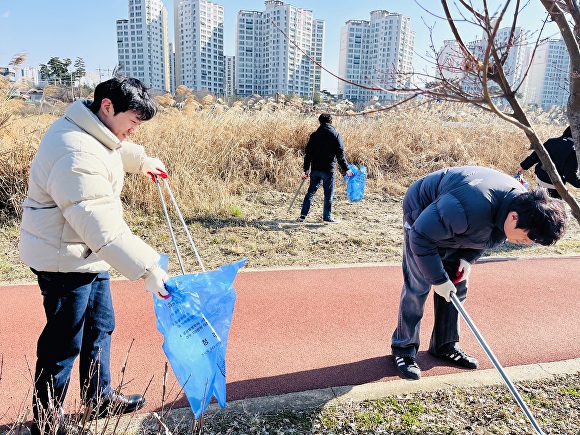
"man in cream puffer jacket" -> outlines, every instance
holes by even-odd
[[[84,402],[92,407],[95,416],[108,410],[117,413],[130,412],[141,408],[146,400],[139,394],[124,396],[111,389],[109,364],[111,335],[115,325],[108,270],[111,266],[131,280],[144,279],[147,290],[162,298],[169,297],[164,285],[167,275],[158,265],[159,254],[131,231],[124,220],[120,196],[125,172],[150,174],[167,177],[165,167],[159,159],[148,157],[143,147],[126,141],[127,137],[135,133],[139,125],[156,114],[156,105],[142,83],[135,79],[116,77],[96,86],[94,100],[78,100],[67,109],[65,115],[54,123],[44,135],[30,169],[28,193],[23,205],[20,246],[20,258],[36,274],[42,294],[47,323],[38,340],[35,385],[33,434],[53,429],[58,423],[47,410],[62,407],[74,360],[80,354],[80,379]]]

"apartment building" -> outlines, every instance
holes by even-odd
[[[27,67],[17,66],[15,69],[12,65],[7,67],[0,67],[0,76],[7,77],[9,82],[25,83],[31,87],[35,87],[39,86],[40,82],[39,67]]]
[[[569,77],[570,59],[564,41],[560,39],[553,39],[544,41],[537,47],[527,44],[528,31],[521,28],[514,28],[514,38],[510,41],[511,27],[506,27],[497,31],[495,45],[500,55],[504,53],[509,49],[509,53],[503,64],[503,69],[509,84],[523,103],[537,106],[546,109],[552,106],[565,106],[569,96]],[[444,41],[444,47],[439,51],[438,62],[440,69],[437,74],[446,78],[460,80],[462,88],[465,92],[476,95],[481,94],[482,84],[480,75],[466,74],[462,69],[462,65],[465,61],[458,44],[455,40]],[[465,44],[467,48],[477,60],[483,61],[487,45],[486,37]]]
[[[376,91],[362,88],[355,85],[360,85],[372,88],[395,89],[408,86],[409,76],[412,71],[412,64],[415,34],[410,28],[410,18],[398,13],[384,10],[375,10],[370,13],[370,20],[348,20],[341,30],[339,60],[339,76],[349,82],[339,81],[337,89],[339,97],[357,101],[365,101],[375,97],[381,100],[393,100],[397,98],[397,94],[392,92]]]
[[[224,20],[223,6],[204,0],[175,0],[174,17],[175,41],[175,64],[176,86],[184,85],[195,90],[206,90],[216,94],[224,94],[224,57],[223,52],[224,36],[223,32]]]
[[[242,10],[238,12],[236,22],[235,54],[236,60],[235,70],[236,82],[236,93],[241,96],[254,94],[271,95],[278,93],[312,97],[314,93],[320,90],[320,69],[312,62],[311,58],[321,62],[323,50],[324,22],[320,20],[314,20],[312,11],[296,7],[277,0],[266,0],[264,11],[250,11]]]
[[[451,81],[463,80],[465,76],[464,67],[465,58],[458,42],[454,40],[444,40],[442,49],[437,54],[437,63],[435,69],[435,77],[442,78]]]
[[[525,103],[535,105],[547,109],[553,106],[566,106],[570,93],[569,89],[570,77],[570,57],[563,39],[551,39],[545,41],[538,46],[534,54],[532,46],[528,50],[530,61],[530,67],[527,82],[526,92],[524,98]]]
[[[235,56],[228,55],[224,57],[224,63],[225,67],[224,76],[224,96],[229,97],[235,95]]]
[[[314,95],[321,92],[322,69],[321,66],[323,61],[324,49],[325,21],[316,19],[313,22],[313,28],[311,57],[317,63],[313,63],[311,67],[311,83],[312,89],[310,94]]]
[[[236,20],[235,43],[235,90],[236,94],[240,95],[263,94],[266,87],[265,85],[264,44],[264,21],[263,12],[255,11],[244,11],[242,10],[238,12]]]
[[[123,73],[129,76],[137,78],[151,88],[169,91],[170,85],[169,48],[167,12],[162,0],[128,0],[128,19],[121,19],[116,21],[118,63]]]

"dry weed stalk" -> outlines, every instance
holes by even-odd
[[[75,400],[65,412],[57,402],[56,398],[50,399],[49,409],[41,413],[41,426],[44,421],[48,431],[47,435],[55,433],[62,427],[75,427],[79,434],[89,430],[92,434],[110,435],[132,433],[132,425],[136,412],[124,417],[109,413],[98,419],[92,419],[90,416],[94,408],[99,408],[102,403],[97,403],[93,406],[86,406],[86,393],[88,385],[82,388],[80,403]],[[168,399],[167,394],[172,392],[175,388],[167,388],[168,365],[166,362],[163,380],[161,415],[152,413],[157,427],[156,433],[163,433],[167,434],[178,433],[185,425],[189,425],[184,416],[176,422],[171,417],[171,411],[173,407],[183,395],[182,387],[177,391],[173,399]],[[6,435],[16,435],[29,432],[26,426],[31,417],[30,394],[28,393],[22,403],[17,415],[11,424],[2,428],[2,433]],[[125,380],[129,357],[134,339],[128,349],[121,367],[119,385],[114,390],[119,393],[129,384]],[[203,428],[203,417],[197,420],[193,417],[188,433],[202,434]],[[28,372],[33,386],[34,373],[27,359],[26,362]],[[0,353],[0,380],[1,382],[5,358]],[[8,410],[3,411],[0,421],[5,421],[9,419]],[[146,396],[153,379],[153,375],[142,394]],[[97,371],[96,376],[98,376],[98,364],[92,364],[91,372]],[[140,433],[146,430],[144,425]]]

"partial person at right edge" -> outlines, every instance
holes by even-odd
[[[431,289],[434,290],[434,323],[428,351],[442,361],[469,369],[478,368],[478,361],[459,348],[459,313],[451,301],[451,293],[455,293],[462,303],[466,298],[471,267],[484,252],[506,241],[519,244],[532,244],[551,245],[562,237],[566,229],[567,218],[563,201],[549,197],[545,188],[528,191],[513,177],[490,168],[471,166],[442,169],[418,180],[409,187],[403,201],[403,219],[404,237],[402,266],[404,282],[401,294],[397,326],[392,336],[391,350],[396,366],[406,379],[420,379],[421,371],[415,359],[420,345],[420,327],[426,301]]]
[[[337,161],[343,173],[350,177],[354,175],[348,167],[341,135],[332,124],[332,115],[323,112],[318,118],[320,125],[316,131],[311,134],[305,150],[302,179],[304,180],[310,176],[310,182],[308,190],[304,198],[298,222],[304,222],[310,210],[312,201],[318,189],[322,184],[324,193],[323,222],[330,223],[339,223],[332,215],[332,205],[334,193],[334,171]]]
[[[580,188],[580,179],[578,175],[578,164],[575,147],[573,141],[570,127],[568,126],[560,137],[551,138],[543,144],[564,184],[569,183],[576,188]],[[517,173],[521,174],[535,165],[536,180],[539,186],[547,189],[550,196],[554,198],[561,198],[545,169],[544,169],[536,152],[534,151],[520,163]]]

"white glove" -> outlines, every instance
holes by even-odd
[[[451,302],[450,294],[456,292],[456,289],[454,285],[451,280],[447,280],[445,283],[438,285],[433,285],[433,288],[436,293],[440,296],[444,298],[447,302]]]
[[[168,177],[165,166],[160,159],[147,156],[144,156],[143,163],[141,168],[141,172],[146,175],[150,175],[153,181],[155,181],[154,175],[158,176],[162,178],[166,178]]]
[[[164,283],[169,278],[166,272],[160,267],[156,267],[151,270],[144,276],[145,285],[147,291],[155,295],[160,299],[168,299],[170,296],[169,292],[166,289]]]
[[[463,281],[467,281],[469,273],[470,273],[471,265],[470,263],[463,259],[460,259],[459,264],[459,266],[456,273],[456,279],[453,280],[453,283],[456,284],[459,282]]]

